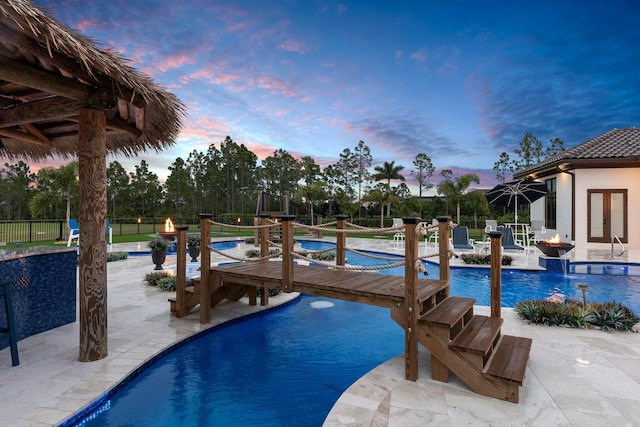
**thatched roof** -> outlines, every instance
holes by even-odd
[[[149,149],[159,150],[174,144],[180,130],[185,108],[178,98],[129,65],[115,52],[97,47],[95,42],[52,18],[39,7],[26,0],[0,0],[0,156],[40,160],[56,156],[66,158],[75,156],[78,148],[78,112],[82,108],[104,109],[107,120],[107,154],[134,155]]]

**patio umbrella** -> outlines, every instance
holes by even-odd
[[[518,215],[518,204],[530,203],[546,195],[547,191],[546,183],[535,181],[529,177],[527,179],[514,181],[500,184],[488,191],[485,195],[488,203],[499,206],[515,207],[515,222],[517,231]]]

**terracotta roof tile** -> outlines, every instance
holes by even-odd
[[[565,161],[583,159],[611,159],[640,158],[640,128],[631,127],[633,128],[613,129],[606,132],[585,142],[550,157],[535,165],[514,174],[519,177],[525,176],[529,173],[543,169],[547,166],[554,165]]]

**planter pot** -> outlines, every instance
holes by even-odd
[[[190,257],[191,255],[191,262],[196,262],[198,261],[197,257],[199,256],[200,252],[200,247],[196,246],[188,246],[188,253]]]
[[[166,250],[162,251],[153,251],[151,252],[152,258],[152,262],[157,266],[153,269],[155,270],[161,270],[163,269],[162,264],[165,262],[166,258]]]

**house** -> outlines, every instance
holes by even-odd
[[[597,247],[597,243],[615,243],[615,247],[621,246],[617,239],[628,247],[640,247],[640,222],[633,213],[640,212],[640,128],[633,127],[625,129],[613,129],[583,143],[552,156],[537,164],[514,174],[514,178],[519,179],[530,177],[547,183],[548,195],[531,204],[531,220],[544,220],[548,235],[558,232],[562,241],[575,241],[576,251],[585,251],[589,248]]]

